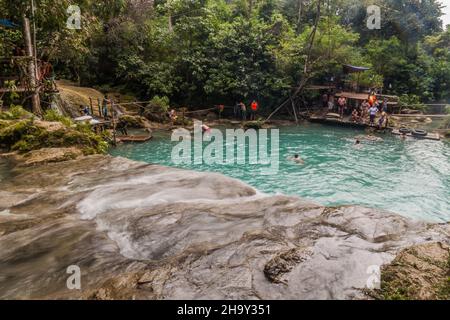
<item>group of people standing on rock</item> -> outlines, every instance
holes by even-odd
[[[353,110],[352,115],[352,121],[362,123],[366,121],[367,117],[369,120],[369,124],[372,126],[378,125],[379,129],[386,128],[388,125],[389,120],[388,117],[388,101],[386,98],[381,102],[377,101],[376,95],[372,95],[368,100],[363,101],[361,105]],[[377,123],[375,123],[376,118],[379,114],[380,116]]]
[[[246,105],[242,101],[238,102],[234,105],[233,112],[235,119],[239,119],[243,121],[247,121],[247,116],[249,113],[249,120],[252,121],[256,120],[258,109],[259,111],[259,105],[257,101],[253,100],[248,109]]]
[[[336,101],[334,95],[326,93],[322,97],[323,107],[328,109],[328,112],[335,112],[339,114],[342,119],[346,115],[351,115],[352,122],[359,123],[364,123],[368,122],[372,127],[376,125],[375,121],[377,116],[380,115],[380,117],[377,125],[381,129],[388,126],[388,101],[385,97],[381,103],[377,99],[376,94],[372,91],[368,99],[364,100],[360,105],[353,108],[349,107],[347,99],[343,94]]]
[[[233,114],[235,119],[245,121],[250,120],[248,121],[253,121],[257,120],[257,116],[259,109],[259,103],[254,99],[249,106],[248,108],[244,102],[236,102],[233,108]],[[173,125],[178,119],[178,116],[176,111],[173,109],[167,113]],[[222,119],[225,109],[225,105],[221,104],[219,105],[215,105],[215,108],[217,108],[219,119]]]

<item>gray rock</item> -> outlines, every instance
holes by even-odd
[[[416,244],[439,241],[449,243],[450,225],[433,225],[409,220],[392,213],[357,207],[328,208],[299,198],[264,195],[239,181],[218,174],[193,172],[145,164],[119,158],[93,156],[84,159],[30,168],[18,168],[5,180],[1,181],[0,191],[11,200],[1,200],[0,228],[0,298],[140,299],[366,299],[363,289],[367,286],[373,266],[381,266],[391,262],[400,250]],[[81,267],[82,290],[67,290],[67,268],[70,264]]]

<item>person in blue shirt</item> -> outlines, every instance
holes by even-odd
[[[91,116],[90,111],[88,106],[82,106],[84,115],[86,116],[90,116],[90,114]]]

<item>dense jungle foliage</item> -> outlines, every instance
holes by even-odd
[[[142,98],[167,97],[174,106],[197,106],[222,103],[231,104],[240,99],[258,99],[265,108],[273,109],[299,84],[308,62],[309,83],[324,84],[343,77],[342,64],[370,67],[370,71],[360,76],[359,83],[369,87],[384,87],[384,92],[391,94],[417,96],[421,102],[446,101],[450,98],[450,28],[442,24],[442,1],[434,0],[232,0],[82,0],[76,1],[81,10],[81,30],[72,30],[65,26],[70,15],[66,9],[75,2],[67,0],[35,0],[38,50],[40,58],[53,62],[55,77],[75,80],[84,86],[94,86],[130,92]],[[8,19],[20,25],[22,14],[30,11],[28,0],[0,0],[0,18]],[[21,29],[0,27],[0,51],[4,55],[13,50],[14,45],[22,41]],[[370,16],[367,9],[372,3],[381,7],[381,28],[372,30],[366,26]],[[317,22],[313,46],[309,46]]]

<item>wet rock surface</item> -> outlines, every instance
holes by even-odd
[[[79,148],[73,147],[68,148],[42,148],[37,150],[33,150],[23,155],[17,153],[12,155],[12,158],[21,166],[31,166],[48,163],[55,162],[61,162],[77,158],[83,155],[83,152]]]
[[[28,168],[16,168],[10,176],[0,182],[0,298],[89,299],[368,299],[363,289],[368,285],[371,267],[389,264],[401,250],[419,244],[436,243],[449,244],[449,224],[434,225],[408,220],[395,214],[358,207],[329,208],[294,197],[264,195],[239,181],[216,174],[193,172],[145,164],[119,158],[93,156],[72,161]],[[69,276],[66,269],[72,265],[80,266],[82,290],[69,290],[65,284]]]

